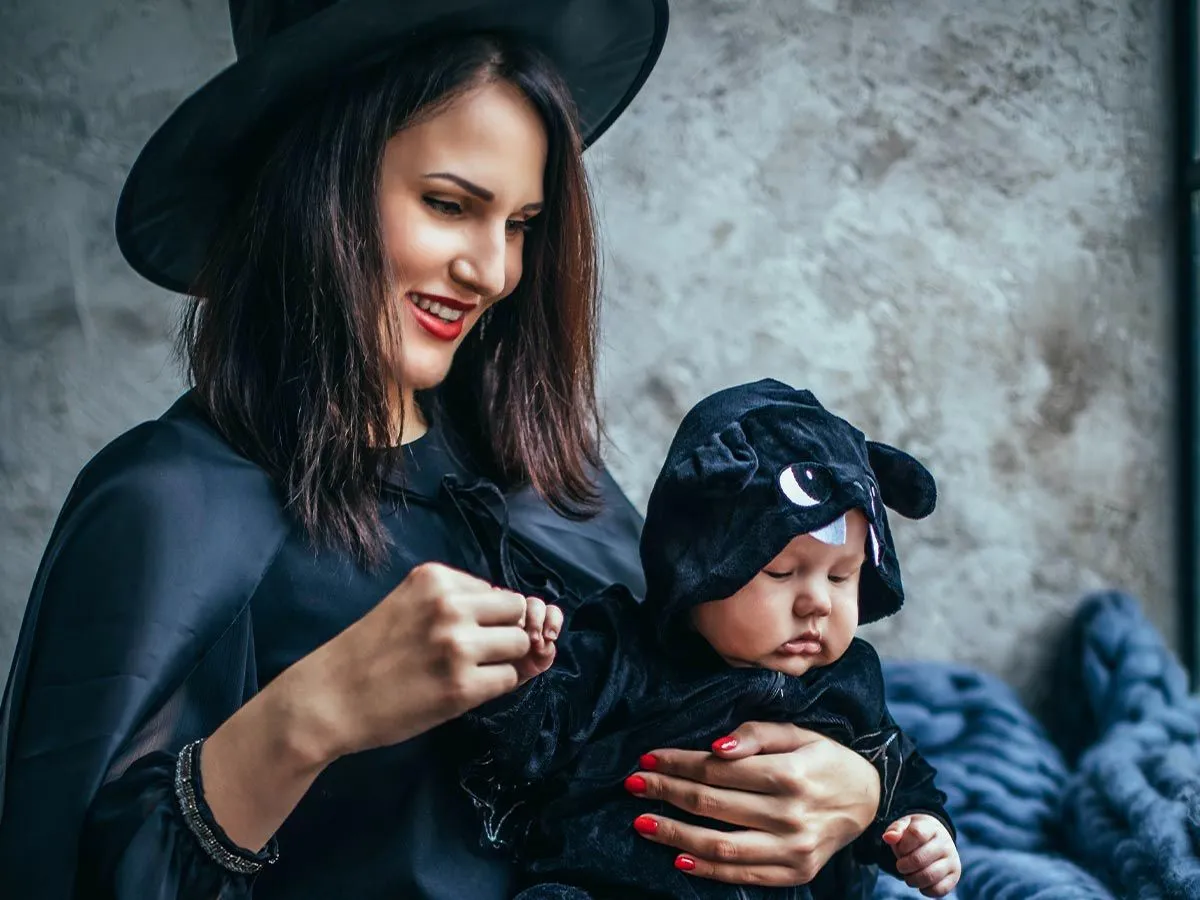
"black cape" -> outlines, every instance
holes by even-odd
[[[459,565],[440,489],[444,474],[471,475],[446,453],[407,461],[405,479],[385,500],[398,551],[382,573],[370,577],[342,557],[313,553],[284,512],[272,481],[221,438],[188,394],[161,418],[134,428],[99,453],[81,472],[60,513],[34,583],[0,710],[0,863],[5,895],[35,900],[95,897],[146,900],[250,896],[250,881],[221,871],[204,855],[179,819],[172,788],[173,757],[186,742],[210,733],[281,669],[366,612],[417,563],[433,559]],[[260,874],[254,897],[504,897],[507,865],[470,844],[469,827],[458,814],[461,791],[439,762],[446,743],[436,734],[339,761],[322,775],[280,833],[282,858]],[[607,473],[599,473],[605,511],[587,522],[567,522],[528,490],[509,497],[514,530],[585,590],[616,580],[642,590],[637,544],[640,518]],[[390,776],[417,773],[388,793]],[[336,817],[358,811],[367,819],[349,823]],[[426,456],[445,445],[422,439]]]

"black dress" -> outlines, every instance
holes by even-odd
[[[339,554],[314,552],[283,509],[266,473],[237,454],[216,432],[188,394],[161,418],[131,430],[102,451],[80,474],[59,517],[34,584],[0,714],[0,894],[25,900],[225,898],[333,898],[445,900],[501,900],[509,895],[510,864],[480,844],[477,822],[455,774],[462,758],[454,727],[443,727],[397,746],[344,757],[324,771],[277,834],[279,858],[254,878],[231,873],[209,859],[183,820],[175,792],[176,757],[185,743],[209,734],[279,672],[360,618],[421,561],[438,561],[473,570],[443,484],[446,475],[470,479],[439,427],[404,448],[403,479],[390,478],[380,506],[395,546],[384,569],[370,575]],[[636,543],[641,520],[606,472],[600,474],[605,510],[587,523],[566,521],[527,490],[510,496],[513,529],[585,592],[616,580],[642,590]]]

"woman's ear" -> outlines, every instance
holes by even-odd
[[[936,504],[936,485],[932,474],[912,456],[889,445],[872,441],[867,441],[868,457],[880,489],[883,504],[909,519],[921,519],[932,513]]]
[[[714,497],[737,495],[750,483],[758,469],[758,457],[746,438],[739,423],[735,422],[712,436],[679,464],[675,474],[676,488],[695,496]]]

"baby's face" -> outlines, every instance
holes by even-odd
[[[794,675],[834,662],[845,653],[857,629],[860,573],[865,560],[867,524],[861,510],[848,512],[846,542],[839,546],[826,544],[806,534],[794,538],[758,575],[731,597],[702,604],[692,611],[693,624],[711,646],[731,665],[741,667],[762,667]]]

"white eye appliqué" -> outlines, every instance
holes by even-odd
[[[876,532],[874,525],[869,523],[868,527],[872,548],[875,566],[878,568],[881,567],[882,555],[881,545]]]
[[[840,546],[845,545],[847,536],[847,519],[845,513],[833,522],[823,527],[810,532],[809,535],[826,544]]]
[[[813,507],[818,506],[828,500],[832,492],[832,479],[828,471],[820,466],[800,463],[788,466],[780,473],[779,484],[781,491],[790,502],[801,507]]]

